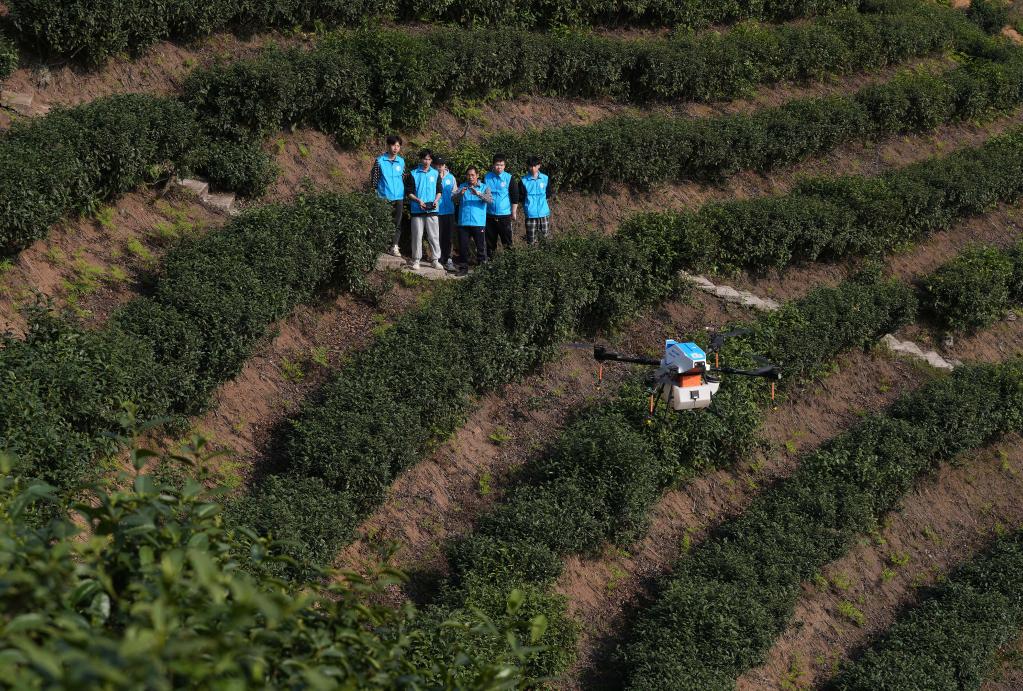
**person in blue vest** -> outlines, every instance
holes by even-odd
[[[498,238],[506,249],[512,247],[512,224],[516,220],[519,201],[519,189],[513,182],[511,174],[505,171],[506,163],[504,154],[498,154],[493,157],[491,170],[486,174],[483,182],[490,191],[493,198],[487,209],[486,234],[488,257],[492,258],[496,253]]]
[[[401,238],[403,209],[403,201],[405,197],[404,185],[405,161],[399,154],[402,144],[401,137],[392,135],[386,138],[387,152],[379,156],[374,162],[371,172],[371,189],[375,190],[378,196],[390,203],[395,229],[391,254],[400,257],[399,243]]]
[[[425,228],[431,254],[431,265],[434,269],[443,270],[443,264],[439,261],[441,256],[439,239],[438,206],[442,196],[442,187],[439,172],[432,167],[433,157],[430,149],[423,149],[419,155],[420,165],[405,176],[405,194],[410,203],[411,224],[412,260],[411,269],[419,270],[422,257],[422,242]]]
[[[492,203],[493,199],[492,193],[484,183],[480,181],[478,169],[471,165],[466,171],[467,179],[452,194],[452,200],[459,205],[458,216],[462,269],[468,269],[470,240],[475,244],[477,263],[483,263],[489,260],[485,235],[488,204]]]
[[[547,175],[540,172],[541,162],[539,157],[532,156],[527,159],[527,174],[518,180],[519,197],[522,201],[525,216],[526,240],[527,244],[532,245],[542,240],[550,239],[550,210],[548,202],[549,179]]]
[[[452,195],[457,188],[457,182],[455,177],[449,170],[445,159],[439,156],[433,160],[440,176],[441,184],[441,197],[438,207],[438,218],[440,234],[440,241],[441,261],[447,270],[454,271],[455,265],[452,256],[452,245],[456,238],[455,231],[455,209]],[[459,255],[463,254],[465,249],[459,249]]]

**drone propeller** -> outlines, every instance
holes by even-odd
[[[712,335],[709,348],[712,351],[719,351],[723,346],[726,339],[738,336],[748,335],[753,332],[749,329],[744,328],[740,328],[725,332],[720,332]]]

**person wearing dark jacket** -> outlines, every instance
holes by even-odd
[[[527,174],[518,180],[519,197],[522,202],[525,218],[527,244],[531,245],[550,239],[550,208],[548,202],[549,179],[547,175],[540,172],[541,162],[537,156],[531,156],[527,161]]]
[[[512,224],[517,218],[519,199],[519,187],[514,184],[511,174],[505,171],[506,163],[504,154],[496,154],[493,159],[491,170],[486,175],[483,181],[492,195],[492,201],[487,205],[486,235],[488,258],[493,258],[496,252],[498,239],[505,248],[512,247]]]
[[[453,201],[458,204],[458,222],[459,226],[462,268],[468,268],[470,242],[474,243],[477,257],[477,263],[484,263],[489,260],[485,237],[486,214],[488,205],[493,201],[492,193],[479,178],[478,170],[474,165],[466,169],[466,181],[459,186],[452,195]]]
[[[387,136],[387,152],[375,159],[370,176],[370,188],[391,205],[393,221],[395,226],[391,254],[400,257],[399,243],[401,238],[404,192],[403,177],[405,173],[405,161],[399,154],[403,142],[399,136]]]
[[[441,261],[447,270],[454,271],[455,267],[452,257],[452,243],[458,241],[455,220],[455,208],[452,195],[458,186],[455,176],[449,171],[445,158],[437,157],[433,160],[441,180],[442,194],[438,207],[438,217],[440,236]],[[459,252],[460,256],[465,251],[459,243]]]

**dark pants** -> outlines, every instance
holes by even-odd
[[[454,231],[454,214],[438,215],[439,225],[439,230],[440,248],[441,254],[440,259],[441,263],[446,263],[451,257],[452,244]],[[459,252],[464,255],[464,248]]]
[[[512,222],[511,215],[497,216],[492,216],[488,215],[486,221],[486,239],[489,258],[495,256],[498,242],[499,237],[502,244],[505,248],[511,248],[512,244]]]
[[[470,251],[470,241],[474,243],[476,249],[477,263],[481,264],[488,261],[488,255],[485,237],[485,228],[476,226],[459,226],[461,253],[461,263],[468,266]]]
[[[397,200],[390,203],[392,207],[392,217],[395,228],[393,239],[393,245],[399,245],[400,243],[402,232],[403,208],[403,200]]]

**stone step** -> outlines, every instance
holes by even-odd
[[[204,199],[205,205],[214,210],[230,215],[235,215],[234,205],[236,198],[235,193],[208,193]]]
[[[716,285],[704,276],[696,275],[682,272],[682,277],[691,282],[700,290],[714,295],[728,302],[739,304],[762,311],[773,311],[779,309],[779,304],[773,300],[755,295],[747,291],[739,290],[729,286],[721,285]]]
[[[202,180],[189,178],[177,180],[177,185],[180,187],[185,189],[202,198],[206,197],[209,191],[209,184]]]
[[[940,369],[953,370],[956,365],[961,364],[956,361],[949,361],[942,357],[935,351],[923,351],[917,344],[910,341],[903,341],[897,338],[892,334],[887,334],[881,340],[882,343],[894,352],[907,354],[925,361],[933,367]]]
[[[34,95],[6,90],[0,90],[0,106],[14,111],[19,114],[28,116],[36,114],[36,109],[33,109]]]
[[[376,270],[396,270],[417,275],[429,280],[457,280],[465,277],[465,275],[449,272],[443,269],[435,269],[426,262],[421,263],[420,268],[416,270],[412,270],[410,266],[411,260],[403,257],[398,257],[388,254],[383,254],[378,257],[376,265]]]

